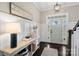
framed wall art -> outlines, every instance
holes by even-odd
[[[28,12],[15,4],[10,2],[10,14],[12,14],[16,16],[30,20],[32,20],[32,15]]]

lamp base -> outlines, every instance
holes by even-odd
[[[17,46],[17,34],[11,34],[11,48],[16,48]]]

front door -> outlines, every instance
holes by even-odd
[[[60,15],[62,16],[57,16],[49,17],[48,20],[49,18],[48,25],[48,31],[49,35],[48,33],[49,37],[48,37],[50,41],[50,42],[55,43],[63,44],[67,44],[67,27],[68,23],[67,19],[65,15]]]

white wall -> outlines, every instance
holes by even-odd
[[[9,2],[5,3],[7,2],[0,2],[0,10],[5,12],[10,13],[9,10]]]
[[[48,37],[48,31],[47,33],[48,29],[47,30],[48,27],[47,26],[49,25],[45,24],[41,24],[41,26],[40,24],[41,28],[40,32],[41,30],[40,37],[41,35],[40,39],[40,43],[41,41],[45,42],[43,41],[48,42],[49,42]]]
[[[77,23],[77,21],[72,22],[74,21],[70,22],[69,21],[68,28],[72,30],[75,26]]]
[[[67,25],[69,25],[69,29],[72,29],[72,26],[74,27],[75,23],[79,20],[79,5],[76,5],[74,6],[65,7],[61,8],[60,12],[56,13],[55,14],[54,10],[44,11],[46,12],[41,12],[41,17],[40,15],[41,19],[41,22],[40,20],[41,26],[41,41],[47,41],[48,39],[48,31],[46,30],[47,28],[48,27],[42,25],[45,24],[46,26],[46,16],[57,14],[66,13],[68,13],[69,17],[68,15],[69,19],[67,20],[69,20],[69,24]],[[72,24],[72,25],[71,25],[71,24]]]
[[[39,24],[40,20],[40,16],[39,18],[40,14],[40,11],[39,13],[38,8],[37,10],[35,6],[34,8],[34,5],[30,3],[27,3],[27,5],[23,5],[25,3],[14,3],[17,4],[19,7],[24,8],[25,8],[25,10],[30,13],[32,14],[33,18],[32,20],[38,23],[39,25],[39,31],[40,31],[40,22]],[[6,46],[7,45],[9,44],[7,44],[1,43],[4,42],[6,40],[7,43],[10,41],[7,39],[10,39],[10,35],[8,34],[2,34],[4,35],[0,35],[0,48],[2,48]],[[0,2],[0,10],[5,12],[10,13],[9,10],[10,12],[9,7],[9,3],[7,2]],[[25,35],[23,34],[19,34],[19,39],[20,37],[23,38],[21,36]],[[24,7],[26,6],[27,8]],[[15,18],[16,18],[16,17],[15,16]],[[18,18],[18,20],[19,20],[19,19]],[[40,32],[39,32],[39,33],[40,33]]]

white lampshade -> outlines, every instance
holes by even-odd
[[[5,28],[4,31],[6,33],[17,33],[21,32],[20,23],[6,23],[4,27]]]

